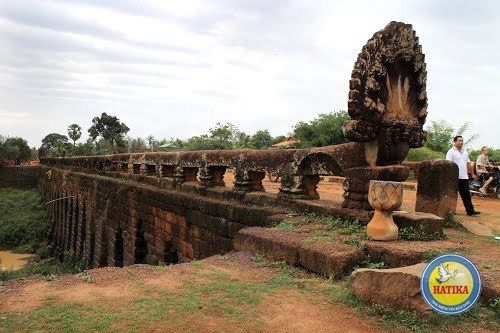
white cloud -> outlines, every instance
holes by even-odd
[[[94,116],[107,112],[117,116],[129,126],[133,136],[179,137],[184,138],[204,132],[218,122],[228,121],[249,132],[267,128],[275,135],[286,134],[296,122],[310,120],[319,114],[346,108],[349,77],[358,53],[371,35],[393,19],[413,24],[421,41],[428,65],[429,120],[444,119],[457,126],[466,121],[472,121],[471,133],[480,132],[478,145],[500,146],[495,127],[500,119],[494,97],[500,92],[498,80],[500,69],[498,62],[500,47],[496,34],[500,25],[494,14],[500,7],[496,2],[421,1],[417,3],[357,1],[290,1],[286,2],[260,1],[143,1],[121,0],[101,2],[96,0],[58,1],[30,1],[21,0],[0,3],[0,6],[0,134],[26,137],[32,145],[39,145],[42,137],[51,132],[65,133],[68,124],[79,123],[86,130]],[[25,115],[6,117],[1,114]]]

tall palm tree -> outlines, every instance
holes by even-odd
[[[76,145],[76,141],[81,137],[81,128],[80,126],[76,124],[73,124],[68,127],[68,135],[73,141],[73,147],[74,149]]]

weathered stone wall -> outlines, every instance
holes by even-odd
[[[37,167],[15,166],[17,167],[0,167],[0,187],[10,187],[23,189],[30,188],[36,188],[37,185],[39,168]]]
[[[240,229],[246,226],[266,226],[272,223],[275,210],[253,207],[225,201],[212,199],[194,194],[164,190],[150,186],[119,179],[41,166],[42,171],[39,184],[48,206],[51,220],[49,239],[52,251],[55,255],[64,256],[71,252],[84,259],[87,267],[114,266],[130,265],[136,263],[156,264],[161,262],[170,263],[224,253],[233,249],[232,240]]]

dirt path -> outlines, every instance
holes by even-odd
[[[99,268],[74,276],[61,276],[51,281],[36,279],[6,282],[1,293],[0,314],[0,332],[113,332],[117,331],[134,332],[341,332],[387,332],[388,328],[372,318],[368,321],[354,310],[340,303],[332,303],[325,291],[329,282],[302,272],[294,272],[289,268],[256,262],[250,254],[234,253],[226,256],[217,256],[193,263],[164,267],[136,265],[125,268]],[[392,328],[393,333],[403,331]]]
[[[487,236],[493,234],[500,235],[500,199],[481,197],[474,196],[473,200],[476,210],[481,211],[481,215],[477,216],[467,216],[462,202],[459,196],[457,203],[457,212],[455,216],[456,220],[461,223],[472,232],[479,235]],[[343,198],[343,191],[341,183],[328,181],[328,176],[326,180],[320,181],[318,185],[318,191],[322,200],[327,200],[331,201],[336,205],[341,205]],[[416,199],[416,190],[412,190],[404,189],[403,204],[400,210],[414,211]],[[270,193],[279,193],[280,182],[270,182],[266,177],[263,181],[264,189]],[[234,174],[227,172],[224,178],[227,186],[232,186],[234,179]]]

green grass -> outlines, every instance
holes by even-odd
[[[454,316],[450,316],[433,313],[423,316],[413,311],[402,309],[394,309],[379,305],[364,302],[356,297],[352,291],[349,280],[346,279],[341,281],[332,283],[332,281],[324,288],[324,292],[330,302],[334,304],[340,302],[345,304],[355,309],[359,315],[378,320],[389,328],[395,327],[409,330],[413,332],[432,333],[430,332],[468,331],[479,326],[495,331],[500,331],[500,300],[494,300],[487,305],[477,304],[468,312]]]
[[[6,281],[8,280],[26,278],[32,276],[37,276],[49,279],[53,278],[56,276],[64,274],[75,274],[83,271],[84,266],[82,261],[78,259],[78,257],[70,253],[65,253],[65,261],[60,262],[52,258],[48,259],[44,259],[37,262],[29,263],[17,270],[0,270],[0,281]]]
[[[258,326],[260,313],[257,307],[262,301],[264,297],[280,290],[297,286],[295,278],[295,270],[283,263],[277,263],[275,268],[276,274],[267,280],[260,282],[252,282],[232,280],[228,274],[217,270],[203,266],[197,267],[194,273],[183,276],[183,287],[173,290],[167,290],[159,288],[143,288],[143,294],[120,307],[110,302],[100,302],[96,304],[74,304],[43,306],[27,313],[5,313],[0,315],[0,332],[24,331],[31,332],[138,332],[144,332],[148,327],[166,322],[179,330],[192,331],[190,327],[194,318],[206,316],[223,317],[236,324],[246,323]]]
[[[361,316],[371,323],[380,323],[388,328],[403,328],[414,332],[457,331],[469,331],[473,328],[483,327],[494,331],[500,329],[500,300],[492,300],[489,305],[476,305],[470,312],[457,316],[446,316],[435,314],[423,316],[411,311],[391,309],[383,306],[369,304],[357,299],[352,291],[348,280],[328,281],[307,275],[283,263],[267,263],[275,268],[275,275],[264,281],[241,281],[232,279],[229,274],[207,265],[195,266],[195,272],[181,276],[183,286],[174,290],[144,286],[141,296],[134,298],[119,306],[110,301],[87,304],[76,303],[61,305],[49,305],[58,300],[47,297],[45,304],[41,307],[26,313],[11,312],[0,315],[0,332],[24,331],[29,332],[139,332],[168,325],[168,331],[196,331],[200,329],[198,319],[221,317],[238,327],[246,327],[247,331],[261,331],[263,326],[261,318],[263,309],[258,307],[265,297],[282,290],[296,289],[308,296],[309,300],[318,300],[319,293],[327,298],[319,302],[343,303],[352,308]],[[264,259],[257,256],[253,261],[261,263]],[[366,265],[381,265],[369,261]]]
[[[422,228],[406,227],[401,227],[403,228],[399,228],[399,238],[401,239],[412,240],[424,241],[429,240],[435,240],[446,239],[447,237],[444,233],[440,232],[435,232],[430,234],[426,232]]]
[[[25,190],[10,188],[0,188],[0,215],[1,219],[0,228],[0,247],[10,249],[12,249],[17,252],[25,252],[34,253],[46,235],[49,225],[47,211],[42,201],[42,197],[39,191],[34,189]]]
[[[290,220],[286,219],[282,221],[279,224],[273,228],[276,230],[281,231],[292,231],[297,230],[300,224],[300,221]]]

